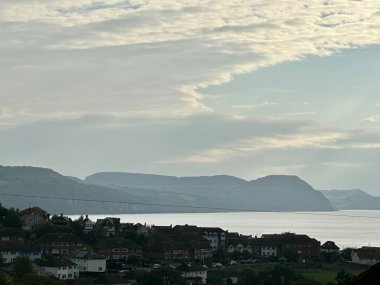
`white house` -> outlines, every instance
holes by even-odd
[[[79,276],[79,268],[77,264],[72,262],[72,261],[64,259],[52,259],[54,260],[50,260],[43,262],[40,266],[44,273],[51,275],[61,280],[70,280],[77,279]]]
[[[228,232],[220,228],[208,227],[201,227],[200,229],[202,232],[202,236],[209,241],[210,245],[214,251],[220,249],[224,251],[228,250],[227,249],[227,236]]]
[[[37,259],[41,258],[41,252],[39,248],[25,243],[26,242],[16,241],[0,241],[0,254],[2,258],[2,262],[6,264],[10,264],[12,263],[18,258],[23,256],[29,258],[31,262],[33,262]]]
[[[206,284],[207,278],[207,268],[203,268],[202,266],[191,264],[186,265],[184,264],[177,268],[181,273],[182,277],[186,279],[188,284],[190,285],[201,284]]]
[[[77,264],[80,272],[84,272],[101,273],[106,271],[106,259],[95,253],[85,250],[83,250],[78,252],[72,256],[71,261]]]
[[[93,230],[95,226],[95,222],[93,222],[87,215],[84,217],[82,216],[77,220],[81,226],[83,230],[83,233],[87,235],[88,234],[90,234]]]
[[[29,208],[24,210],[19,213],[20,217],[23,222],[23,229],[26,230],[31,230],[42,224],[46,224],[48,222],[49,218],[49,214],[45,211],[38,207],[32,207],[34,208]]]
[[[376,264],[380,262],[380,248],[378,247],[362,247],[360,248],[352,251],[351,256],[352,262],[355,263],[361,264],[372,265]]]

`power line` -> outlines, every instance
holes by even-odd
[[[59,197],[47,196],[29,195],[21,194],[14,194],[0,193],[0,196],[14,197],[31,198],[45,199],[62,200],[69,201],[92,202],[102,203],[121,204],[135,205],[148,206],[154,206],[167,207],[182,208],[216,210],[234,212],[257,212],[276,213],[280,213],[277,211],[263,211],[251,209],[237,208],[214,207],[206,206],[179,205],[171,204],[148,203],[144,202],[119,201],[109,200],[90,199],[78,198]],[[337,214],[310,212],[291,212],[287,211],[281,213],[288,213],[304,215],[325,216],[341,217],[356,218],[361,218],[380,219],[380,216],[376,217],[375,216],[353,215]]]

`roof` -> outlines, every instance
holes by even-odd
[[[95,247],[98,249],[105,249],[122,248],[137,249],[141,249],[141,247],[137,244],[130,240],[126,239],[108,239],[104,240],[101,240]]]
[[[354,250],[353,252],[357,254],[360,259],[367,259],[380,260],[380,248],[374,247],[362,247],[362,248]]]
[[[0,227],[0,237],[24,237],[25,235],[25,234],[21,229],[6,227]]]
[[[38,265],[42,267],[61,267],[72,266],[76,266],[77,264],[69,260],[65,259],[49,258],[49,259],[41,261]]]
[[[288,243],[286,244],[315,243],[319,243],[317,244],[321,243],[315,239],[303,234],[285,233],[281,234],[263,234],[261,238],[259,239],[255,239],[255,243],[258,242],[265,242],[281,244]]]
[[[49,217],[48,216],[48,213],[40,208],[38,207],[31,207],[33,208],[28,208],[21,211],[19,213],[20,216],[28,215],[33,214],[31,213],[37,214],[45,218]]]
[[[85,224],[85,223],[89,222],[93,224],[95,224],[95,222],[91,220],[88,216],[87,214],[84,218],[84,216],[80,216],[77,221],[78,222],[81,224]]]
[[[161,244],[161,248],[164,250],[188,250],[189,248],[189,244],[185,242],[162,242]]]
[[[83,259],[87,260],[92,259],[102,259],[104,258],[97,254],[96,253],[85,250],[81,250],[77,252],[72,256],[72,258],[77,259]]]
[[[62,215],[64,214],[62,214],[59,216],[55,215],[51,217],[51,221],[53,224],[60,225],[66,225],[70,223],[71,221],[72,220],[68,217]]]
[[[0,241],[0,252],[6,252],[4,251],[10,252],[8,251],[17,252],[39,252],[40,250],[41,249],[37,246],[33,244],[28,244],[24,242],[20,241],[11,241],[13,242],[5,241]]]
[[[204,232],[214,232],[221,233],[225,233],[228,232],[218,227],[200,227],[200,231],[201,230]]]
[[[39,243],[50,242],[62,242],[79,243],[83,243],[81,239],[77,236],[73,234],[69,233],[48,233],[40,238],[37,242]]]
[[[327,241],[320,247],[323,249],[332,249],[339,250],[339,247],[337,246],[336,245],[333,241]]]

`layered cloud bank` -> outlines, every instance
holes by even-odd
[[[4,164],[43,164],[68,173],[72,163],[65,161],[67,154],[74,153],[83,164],[72,170],[80,175],[103,170],[151,171],[172,174],[229,173],[252,178],[272,172],[289,172],[301,175],[312,182],[319,183],[318,174],[325,169],[331,180],[339,176],[336,186],[344,185],[343,172],[360,173],[360,182],[375,192],[376,179],[371,169],[377,165],[378,135],[380,107],[374,92],[364,88],[344,98],[344,104],[335,99],[341,95],[311,94],[312,100],[301,92],[293,102],[290,98],[298,90],[272,90],[271,93],[282,94],[280,98],[265,98],[265,91],[258,90],[235,100],[226,98],[236,96],[235,90],[228,95],[209,93],[207,89],[234,80],[237,76],[285,62],[301,60],[308,56],[327,56],[346,49],[380,44],[380,6],[378,1],[163,1],[79,0],[74,1],[8,0],[0,2],[0,144]],[[314,79],[321,80],[324,72],[320,68]],[[329,107],[339,103],[335,111]],[[355,108],[366,109],[368,113],[359,111]]]

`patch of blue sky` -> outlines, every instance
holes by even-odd
[[[97,10],[112,9],[119,9],[136,10],[145,5],[140,3],[139,4],[135,3],[130,2],[132,1],[127,0],[123,0],[116,3],[109,4],[102,1],[92,3],[92,4],[88,5],[84,5],[80,7],[78,7],[67,9],[59,9],[58,11],[63,14],[79,13],[84,14],[90,13]]]
[[[286,116],[296,118],[312,118],[324,122],[337,123],[338,125],[367,124],[366,118],[379,113],[380,92],[380,46],[371,46],[344,50],[327,57],[310,56],[298,61],[287,62],[264,68],[245,74],[237,76],[231,81],[221,85],[209,87],[198,91],[206,95],[203,102],[217,111],[228,112],[239,110],[246,115],[255,116]]]

